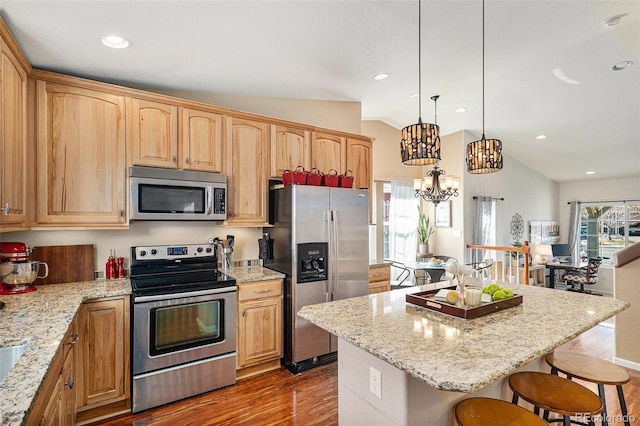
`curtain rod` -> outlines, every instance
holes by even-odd
[[[501,198],[491,197],[492,200],[495,200],[504,201],[504,199],[502,196]],[[475,200],[479,199],[478,198],[478,196],[473,196],[472,198]]]
[[[639,202],[640,204],[640,200],[635,200],[631,199],[633,200],[614,200],[594,201],[576,201],[577,204],[594,203],[622,203]],[[571,202],[567,202],[567,204],[571,204],[573,202],[569,201]]]

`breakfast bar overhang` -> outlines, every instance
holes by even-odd
[[[466,320],[432,311],[406,302],[406,294],[432,289],[434,285],[411,288],[304,307],[297,314],[339,337],[338,357],[339,383],[339,424],[415,424],[454,425],[452,407],[458,401],[474,396],[488,396],[511,401],[511,396],[505,378],[519,370],[550,371],[543,363],[542,357],[564,343],[629,307],[629,303],[610,298],[523,285],[498,283],[523,296],[523,304],[471,320]],[[371,392],[371,373],[380,372],[380,398]]]

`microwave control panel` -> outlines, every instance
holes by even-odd
[[[213,187],[213,214],[226,214],[226,188],[221,188]]]
[[[327,280],[328,258],[327,260],[328,248],[328,243],[305,243],[297,245],[298,259],[297,284]]]

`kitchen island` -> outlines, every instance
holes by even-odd
[[[515,284],[499,283],[523,295],[523,304],[468,321],[406,303],[404,295],[434,288],[434,284],[304,307],[297,314],[339,337],[338,357],[339,379],[339,424],[419,424],[454,425],[452,407],[457,401],[473,396],[488,396],[511,401],[511,396],[505,378],[516,370],[548,370],[541,359],[545,354],[589,329],[629,307],[628,303],[614,299]],[[378,385],[380,398],[370,391],[372,368],[381,373]]]

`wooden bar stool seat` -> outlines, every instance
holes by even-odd
[[[520,372],[512,374],[509,378],[509,386],[514,393],[512,402],[517,405],[519,397],[532,404],[535,408],[534,412],[538,415],[540,409],[545,410],[544,419],[549,422],[549,412],[553,412],[563,416],[563,424],[569,426],[572,422],[570,417],[578,416],[587,418],[589,426],[594,424],[590,417],[602,413],[602,403],[598,395],[585,387],[568,379],[562,378],[556,375],[538,372]],[[573,423],[585,424],[574,420]]]
[[[577,353],[556,351],[546,355],[545,359],[548,365],[550,365],[552,374],[556,374],[559,372],[566,374],[568,379],[577,378],[589,382],[597,384],[598,388],[598,392],[603,405],[603,426],[608,425],[606,402],[604,385],[612,385],[616,386],[620,405],[625,425],[630,426],[630,420],[628,414],[622,386],[630,381],[630,376],[626,370],[619,366],[605,360]]]
[[[476,397],[463,400],[456,404],[454,411],[457,424],[461,426],[509,426],[513,425],[524,426],[530,426],[547,425],[549,424],[533,413],[523,408],[508,402],[492,398]]]

